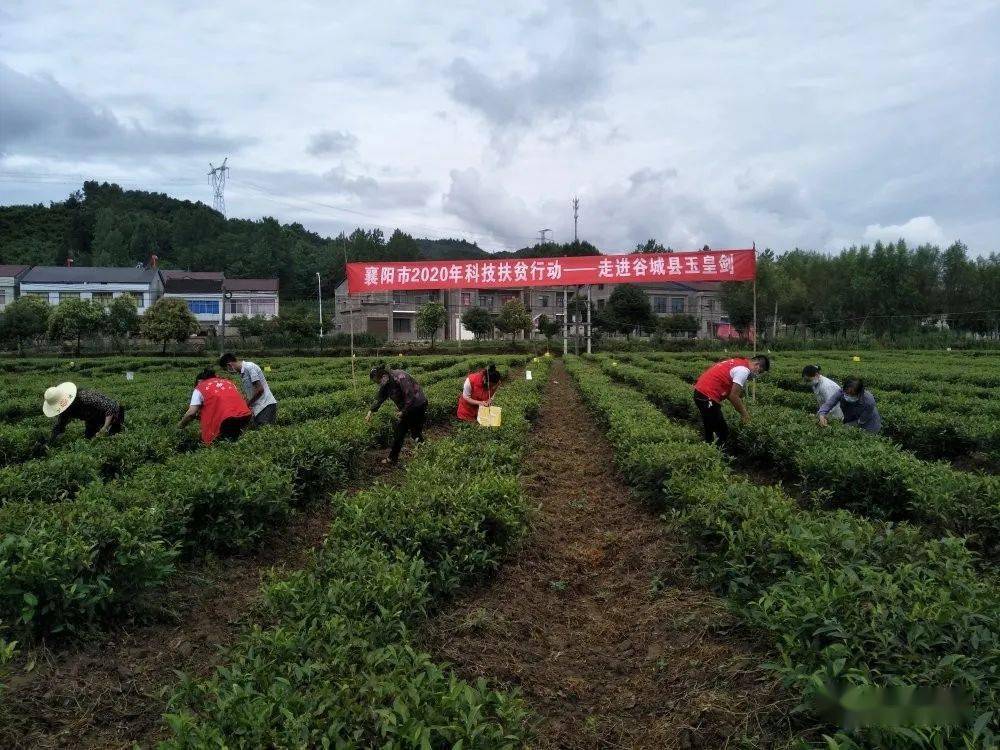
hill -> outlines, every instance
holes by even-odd
[[[416,239],[396,229],[387,239],[381,230],[358,229],[334,238],[320,236],[297,223],[285,224],[267,216],[258,220],[228,219],[202,203],[175,199],[166,194],[124,189],[115,184],[88,181],[64,201],[43,205],[0,206],[0,263],[61,265],[71,256],[78,265],[129,266],[147,262],[156,254],[161,267],[191,270],[223,270],[230,276],[280,278],[283,298],[294,299],[315,296],[315,273],[320,273],[328,293],[344,278],[344,260],[408,260],[477,259],[491,256],[476,244],[456,239]],[[549,243],[497,254],[501,256],[577,255],[598,253],[596,248],[583,242],[563,246]]]

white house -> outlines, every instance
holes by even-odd
[[[242,279],[226,278],[222,284],[227,295],[227,320],[237,317],[261,317],[270,319],[279,315],[279,282],[278,278],[258,279]]]
[[[220,272],[197,272],[166,270],[161,270],[160,274],[164,288],[164,297],[183,299],[191,312],[205,331],[221,328],[224,274]]]
[[[29,266],[23,265],[0,265],[0,310],[3,310],[5,306],[14,300],[18,295],[18,287],[21,276],[28,270]]]
[[[40,296],[53,305],[72,298],[106,301],[124,295],[131,295],[136,301],[140,315],[162,295],[163,287],[159,272],[154,268],[88,267],[80,266],[33,266],[20,277],[20,296]]]

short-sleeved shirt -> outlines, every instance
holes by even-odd
[[[733,383],[745,389],[746,384],[751,375],[750,369],[744,366],[734,366],[730,371],[730,376],[732,379]]]
[[[114,421],[121,419],[122,408],[119,403],[99,392],[86,389],[79,389],[73,401],[68,408],[59,415],[53,428],[52,437],[57,437],[63,433],[71,420],[79,419],[87,423],[104,422],[109,416]]]
[[[278,403],[271,391],[261,368],[253,362],[243,361],[240,371],[244,393],[248,402],[253,395],[255,383],[262,383],[263,391],[260,397],[250,407],[255,417],[268,406]]]

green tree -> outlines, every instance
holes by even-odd
[[[473,333],[476,339],[480,340],[486,337],[493,332],[495,325],[492,314],[480,307],[472,307],[464,312],[461,319],[462,325],[468,330]]]
[[[250,337],[259,337],[264,335],[267,330],[267,319],[261,316],[254,316],[250,317],[239,317],[235,318],[230,321],[232,325],[238,328],[240,336],[244,341]]]
[[[105,323],[107,331],[115,341],[120,351],[124,351],[125,343],[129,336],[138,332],[140,321],[136,301],[131,295],[121,295],[113,300],[107,309],[107,315]]]
[[[497,328],[504,334],[510,334],[512,343],[517,334],[531,328],[531,317],[519,299],[511,299],[502,306],[496,324]]]
[[[15,343],[19,354],[23,353],[24,345],[32,343],[46,333],[51,312],[51,307],[44,299],[34,296],[21,297],[7,305],[0,315],[0,341]]]
[[[547,342],[551,343],[553,337],[559,333],[561,326],[556,320],[550,319],[546,314],[541,314],[537,321],[537,330],[545,337]]]
[[[75,340],[75,353],[79,356],[81,349],[82,338],[92,338],[101,334],[105,329],[106,314],[103,305],[93,300],[83,300],[76,297],[60,302],[53,310],[49,318],[48,331],[49,338],[55,341]]]
[[[140,327],[141,335],[149,340],[162,342],[162,352],[166,353],[166,346],[169,341],[185,342],[189,337],[197,332],[199,327],[196,319],[183,299],[162,297],[147,310],[142,317]]]
[[[438,330],[446,323],[447,315],[444,305],[439,302],[429,302],[419,307],[416,318],[416,332],[419,337],[430,339],[431,347],[433,349]]]
[[[609,321],[610,326],[628,337],[638,329],[651,328],[655,323],[648,295],[640,287],[630,284],[623,284],[616,287],[609,297],[603,316]]]

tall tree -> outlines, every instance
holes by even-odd
[[[531,317],[519,299],[512,299],[505,303],[501,309],[496,322],[497,327],[502,333],[511,335],[511,342],[515,340],[517,334],[531,328]]]
[[[48,322],[52,307],[43,299],[35,296],[24,296],[8,304],[0,314],[0,341],[14,343],[17,348],[19,354],[23,353],[24,346],[33,342],[45,334],[48,329]]]
[[[493,317],[491,313],[484,309],[479,307],[473,307],[463,312],[461,320],[463,325],[466,329],[474,334],[475,338],[481,340],[493,332],[495,325]]]
[[[55,341],[75,340],[75,354],[80,355],[82,338],[95,338],[105,330],[106,315],[103,305],[95,301],[72,298],[60,302],[53,310],[49,319],[48,332],[49,338]]]

